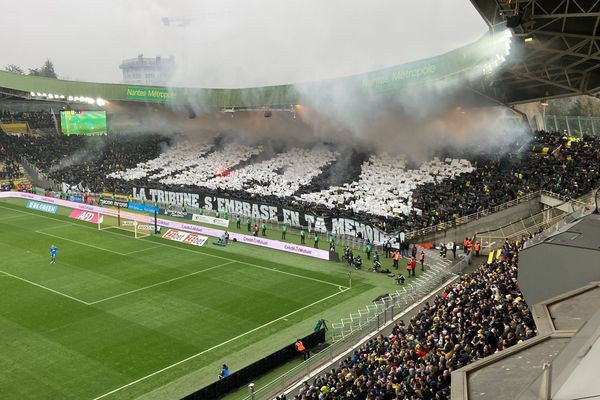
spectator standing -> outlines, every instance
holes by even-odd
[[[424,268],[425,254],[423,250],[419,253],[419,261],[421,266],[421,270],[424,271]]]

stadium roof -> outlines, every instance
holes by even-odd
[[[485,89],[486,93],[508,103],[518,103],[544,99],[582,94],[598,95],[600,91],[600,2],[591,0],[470,0],[490,27],[505,25],[512,28],[520,43],[521,51],[510,65],[499,73],[493,85]]]
[[[123,101],[163,103],[170,102],[194,106],[223,107],[262,107],[285,106],[302,103],[301,91],[321,91],[330,87],[351,89],[355,93],[376,94],[390,93],[409,85],[430,83],[458,76],[468,75],[472,71],[477,71],[473,76],[482,74],[481,69],[495,60],[499,51],[505,52],[506,35],[502,32],[489,32],[478,41],[438,56],[367,73],[328,81],[301,84],[237,89],[227,89],[163,87],[71,81],[29,76],[0,71],[0,93],[5,96],[38,99],[42,98],[47,99],[47,94],[58,95],[59,99],[71,97],[101,98],[110,101]]]
[[[461,83],[459,98],[470,97],[507,104],[513,104],[580,94],[600,95],[600,2],[587,0],[470,0],[490,27],[490,33],[475,42],[439,56],[363,74],[328,81],[297,85],[285,85],[239,89],[175,88],[69,81],[26,76],[0,71],[0,95],[30,98],[30,94],[50,94],[62,96],[101,98],[111,101],[151,102],[158,103],[172,102],[185,105],[230,108],[286,107],[303,102],[301,93],[304,89],[321,91],[329,86],[341,85],[369,93],[390,93],[412,84],[421,84],[443,80],[455,76],[467,77]],[[490,45],[507,27],[511,27],[518,39],[513,41],[513,51],[508,61],[485,74],[480,72],[495,56]]]

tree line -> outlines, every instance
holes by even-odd
[[[21,66],[14,64],[9,64],[5,66],[4,71],[10,72],[22,75],[37,76],[51,78],[56,79],[59,77],[55,71],[53,62],[49,59],[46,60],[40,67],[36,68],[29,68],[27,75],[24,70]]]

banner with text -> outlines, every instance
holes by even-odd
[[[365,239],[369,239],[375,243],[383,243],[390,238],[386,233],[375,227],[347,218],[340,218],[322,217],[308,214],[304,212],[268,204],[204,194],[200,192],[176,192],[144,187],[133,187],[133,198],[139,201],[145,201],[177,205],[185,205],[189,207],[202,208],[209,212],[215,212],[242,215],[257,220],[266,220],[275,221],[297,227],[301,226],[306,227],[310,225],[312,229],[321,233],[332,232],[336,234],[344,234],[357,237],[359,233]],[[176,212],[167,210],[163,213],[180,213],[182,218],[190,219],[189,213]]]
[[[198,222],[215,225],[227,228],[229,225],[229,220],[225,219],[208,216],[196,214],[192,214],[192,220]]]
[[[49,213],[56,214],[57,212],[58,207],[54,205],[47,204],[34,201],[27,201],[26,206],[26,208]]]
[[[97,223],[101,221],[101,214],[95,212],[79,210],[74,210],[70,213],[69,218],[77,219],[83,221],[93,223]]]
[[[190,244],[198,246],[203,246],[209,238],[193,233],[181,231],[174,229],[170,229],[163,234],[162,238],[176,241],[183,243]]]

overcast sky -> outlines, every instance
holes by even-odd
[[[146,56],[174,56],[179,69],[173,84],[202,87],[242,87],[317,80],[353,74],[416,60],[445,52],[478,39],[488,30],[469,0],[157,0],[20,0],[3,2],[0,17],[0,36],[2,40],[0,68],[16,63],[25,69],[40,66],[47,57],[53,61],[60,78],[106,82],[121,82],[122,74],[118,67],[123,59],[135,57],[142,52]],[[187,17],[191,23],[182,28],[175,21],[168,27],[162,21],[163,17]]]

